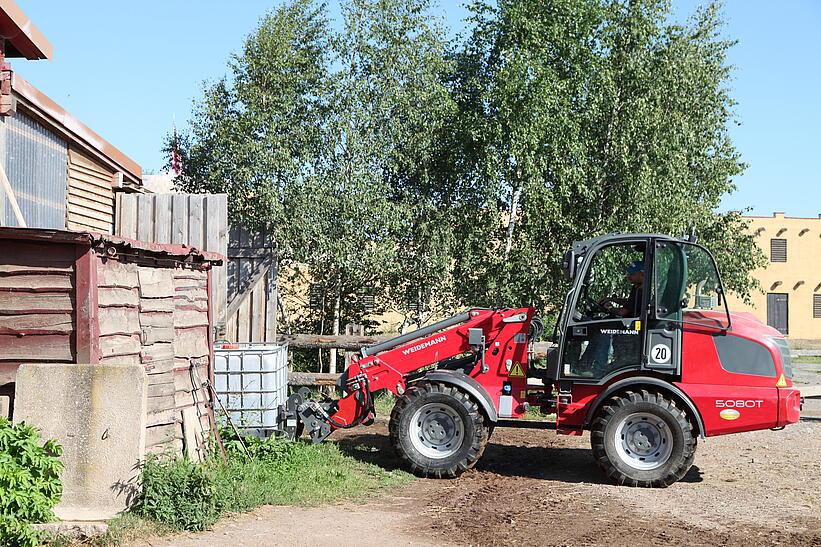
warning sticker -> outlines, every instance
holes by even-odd
[[[520,363],[516,362],[515,361],[509,373],[509,377],[525,377],[522,367]]]

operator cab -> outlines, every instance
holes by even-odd
[[[691,239],[679,239],[653,234],[611,234],[572,244],[563,265],[572,282],[556,327],[557,351],[550,360],[549,377],[579,383],[604,384],[616,376],[632,370],[651,370],[661,374],[681,377],[681,325],[690,324],[726,331],[730,326],[730,319],[719,274],[713,256],[704,248]]]

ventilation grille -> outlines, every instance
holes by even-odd
[[[771,239],[770,258],[771,262],[787,262],[787,239]]]

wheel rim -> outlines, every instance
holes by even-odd
[[[429,458],[436,459],[446,458],[456,453],[461,446],[464,435],[463,425],[461,416],[450,406],[438,403],[427,403],[421,407],[414,413],[410,425],[410,439],[415,449],[423,455]]]
[[[614,438],[617,455],[623,462],[632,467],[641,470],[652,470],[664,465],[668,460],[672,452],[673,446],[673,436],[666,422],[661,418],[653,414],[641,412],[631,414],[622,419],[615,430]]]

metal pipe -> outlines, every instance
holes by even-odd
[[[470,319],[470,312],[466,311],[428,326],[412,332],[372,346],[366,347],[361,349],[361,355],[365,357],[394,348],[402,344],[428,335],[454,325],[462,323]]]

